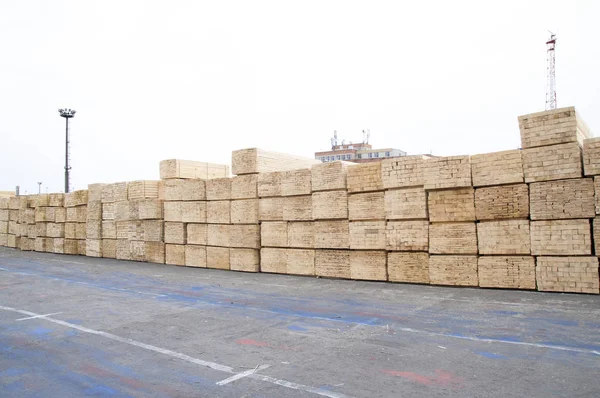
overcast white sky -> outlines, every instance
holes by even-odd
[[[65,106],[78,110],[72,124],[72,187],[82,190],[88,183],[157,178],[160,159],[179,158],[230,164],[230,151],[251,146],[312,157],[315,151],[327,150],[334,129],[346,140],[361,141],[361,130],[369,127],[374,147],[395,147],[413,154],[432,152],[437,155],[472,154],[517,148],[520,144],[517,115],[544,110],[547,29],[557,30],[557,87],[559,107],[575,105],[593,131],[600,129],[600,49],[597,23],[600,7],[595,1],[326,1],[149,1],[47,1],[3,0],[0,7],[0,190],[14,189],[15,185],[35,194],[38,180],[52,193],[63,190],[64,122],[56,110]]]

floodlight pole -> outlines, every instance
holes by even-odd
[[[69,172],[71,168],[69,165],[69,119],[75,116],[76,111],[70,109],[64,108],[66,109],[59,109],[59,113],[61,117],[65,118],[66,122],[66,129],[65,152],[65,193],[69,193]]]

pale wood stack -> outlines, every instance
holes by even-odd
[[[88,190],[79,190],[65,194],[64,199],[64,204],[66,208],[66,222],[64,226],[64,246],[63,248],[64,254],[73,254],[86,255],[87,223],[87,216]]]
[[[0,246],[10,247],[8,243],[10,214],[9,203],[9,197],[0,197]]]
[[[0,199],[0,245],[30,250],[53,251],[87,255],[160,262],[179,265],[249,271],[400,282],[589,293],[599,294],[598,256],[600,251],[600,140],[587,138],[583,141],[583,165],[580,145],[589,131],[571,108],[519,117],[523,149],[476,155],[434,158],[414,156],[386,159],[380,163],[352,164],[337,162],[323,164],[255,149],[235,151],[231,159],[236,176],[198,179],[198,168],[178,162],[161,164],[162,180],[90,185],[87,190],[64,195],[38,195]]]
[[[347,176],[349,231],[349,248],[351,249],[349,259],[350,278],[355,279],[387,281],[386,225],[386,219],[385,192],[383,183],[382,168],[382,162],[371,162],[357,165],[348,169]]]
[[[536,278],[538,290],[553,291],[598,293],[598,260],[592,244],[591,222],[595,215],[594,200],[594,185],[591,178],[584,178],[581,145],[585,147],[586,166],[590,177],[596,173],[594,165],[599,162],[597,158],[595,140],[588,140],[590,136],[589,130],[573,107],[520,116],[519,121],[523,151],[523,162],[525,182],[530,183],[531,235],[531,250],[536,259]]]
[[[384,198],[386,225],[386,238],[388,281],[429,284],[429,229],[427,195],[424,186],[424,164],[427,159],[423,156],[406,156],[397,158],[385,159],[381,162],[383,187],[386,188]]]
[[[478,262],[478,270],[479,286],[483,287],[525,289],[535,289],[535,261],[531,254],[529,210],[529,190],[524,181],[522,150],[513,150],[471,156],[473,183],[475,187],[475,207],[476,213],[479,257]]]
[[[163,181],[164,201],[164,231],[165,253],[165,263],[182,266],[201,267],[206,267],[207,261],[207,224],[206,180],[201,179],[171,179]]]
[[[200,179],[225,178],[230,176],[230,170],[228,165],[208,163],[204,162],[176,159],[161,160],[159,165],[160,171],[160,180],[175,179]]]
[[[313,221],[312,170],[303,169],[258,173],[259,218],[260,226],[261,250],[260,260],[262,272],[307,275],[315,275],[314,259],[315,235],[315,225]]]
[[[424,164],[424,186],[427,191],[429,218],[429,280],[431,284],[470,286],[478,286],[477,267],[477,256],[478,252],[475,213],[474,190],[472,186],[471,161],[470,156],[451,156],[429,159]]]

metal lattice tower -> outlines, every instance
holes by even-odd
[[[70,193],[70,173],[71,167],[69,166],[70,160],[70,151],[69,128],[69,119],[74,117],[76,112],[75,110],[64,108],[66,109],[59,109],[59,113],[61,117],[65,118],[66,122],[65,148],[65,193]]]
[[[546,101],[545,110],[552,110],[557,108],[556,87],[555,64],[555,57],[556,35],[550,32],[551,35],[549,40],[546,42],[547,48],[547,73],[546,96]]]

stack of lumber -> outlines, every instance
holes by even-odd
[[[229,217],[231,225],[229,257],[230,269],[236,271],[255,272],[259,272],[260,268],[260,236],[259,213],[258,184],[258,174],[246,174],[244,175],[234,176],[231,181],[231,192],[230,213]]]
[[[120,182],[116,183],[106,184],[102,186],[101,201],[101,215],[102,219],[101,224],[102,241],[101,245],[102,249],[102,257],[107,258],[117,258],[117,246],[120,246],[120,257],[124,259],[129,259],[129,245],[127,241],[129,224],[128,226],[128,220],[122,220],[124,217],[128,219],[128,215],[123,214],[125,210],[125,206],[123,203],[127,202],[128,194],[128,182]],[[117,226],[118,226],[120,242],[118,245],[117,236]],[[117,207],[119,210],[119,221],[117,221]]]
[[[175,179],[201,179],[224,178],[230,176],[230,170],[228,165],[217,164],[195,161],[176,159],[160,160],[160,180]]]
[[[359,164],[348,169],[347,178],[348,200],[349,238],[350,258],[349,256],[350,276],[353,279],[378,280],[387,281],[386,225],[385,191],[383,186],[382,169],[382,162]]]
[[[88,184],[88,203],[86,219],[86,255],[92,257],[102,257],[102,195],[104,184]]]
[[[593,234],[594,248],[595,257],[600,256],[600,215],[600,187],[600,139],[596,138],[584,139],[583,151],[584,165],[584,171],[586,176],[593,177],[594,195],[595,196],[594,205]],[[591,286],[587,286],[583,292],[590,293],[598,293],[598,285],[593,283],[598,281],[598,276],[597,274],[598,268],[591,259],[587,268],[578,269],[578,275],[587,275],[586,282],[591,283]],[[588,272],[583,274],[584,269]],[[582,281],[580,281],[580,286]]]
[[[598,293],[598,277],[597,254],[592,244],[592,221],[596,214],[593,197],[597,195],[592,178],[584,178],[584,167],[586,176],[594,176],[597,172],[596,165],[600,163],[598,159],[597,140],[591,138],[589,130],[573,107],[519,116],[519,123],[523,153],[523,162],[525,182],[529,183],[531,219],[531,252],[536,258],[536,280],[538,290],[550,291]]]
[[[232,152],[232,174],[237,175],[253,174],[277,171],[284,171],[305,168],[310,168],[312,165],[322,163],[315,159],[300,157],[292,155],[269,151],[255,148],[236,150]]]
[[[15,196],[7,198],[0,198],[0,206],[4,207],[0,209],[0,220],[4,220],[5,224],[0,224],[0,227],[3,227],[1,231],[6,231],[4,234],[5,238],[0,238],[0,242],[4,242],[6,239],[6,246],[12,248],[20,248],[21,227],[19,225],[20,210],[22,202],[22,197]]]
[[[479,286],[496,288],[535,289],[535,262],[531,255],[529,209],[529,188],[524,182],[522,151],[512,150],[492,153],[475,155],[471,157],[472,172],[475,189],[475,209],[477,224],[478,251],[480,256],[478,260],[478,270]]]
[[[427,191],[427,195],[429,218],[429,280],[430,284],[473,286],[477,286],[478,282],[477,271],[477,256],[478,252],[476,227],[474,191],[472,187],[471,160],[469,156],[451,156],[429,159],[424,164],[424,187]]]
[[[64,226],[64,237],[65,237],[63,250],[65,254],[73,254],[86,255],[87,245],[86,241],[87,237],[87,216],[88,190],[79,190],[65,194],[64,199],[64,204],[66,208],[66,222]]]
[[[9,204],[9,197],[0,197],[0,246],[8,247],[9,223],[10,218],[9,213],[10,213]]]
[[[18,249],[25,251],[31,251],[35,249],[35,239],[37,235],[37,230],[35,218],[35,207],[38,201],[36,197],[38,195],[20,196],[20,202],[17,221],[7,222],[7,232],[13,232],[18,237]],[[54,218],[54,206],[49,214]],[[49,249],[48,251],[52,251],[52,242],[50,242]],[[0,229],[3,229],[1,223],[0,221]],[[48,205],[46,194],[46,205]]]
[[[21,250],[33,250],[43,252],[64,253],[65,226],[67,210],[64,206],[65,195],[61,193],[30,195],[25,206],[25,201],[22,202],[24,208],[21,209],[21,213],[23,225],[20,242]],[[72,245],[71,254],[79,254],[79,250],[77,242]],[[83,209],[78,211],[85,211],[85,206],[78,206]]]
[[[386,224],[386,240],[388,280],[394,282],[429,283],[429,230],[427,196],[424,186],[424,165],[427,160],[422,156],[407,156],[391,159],[384,159],[381,164],[383,185],[385,189],[384,198],[384,205]]]
[[[200,179],[170,179],[163,181],[164,203],[164,243],[165,263],[174,265],[198,267],[206,267],[207,261],[206,251],[207,239],[207,224],[206,180]]]
[[[260,254],[261,272],[307,275],[314,275],[315,224],[313,220],[312,168],[267,172],[258,174],[259,217],[260,227]],[[269,167],[277,167],[273,164]]]

